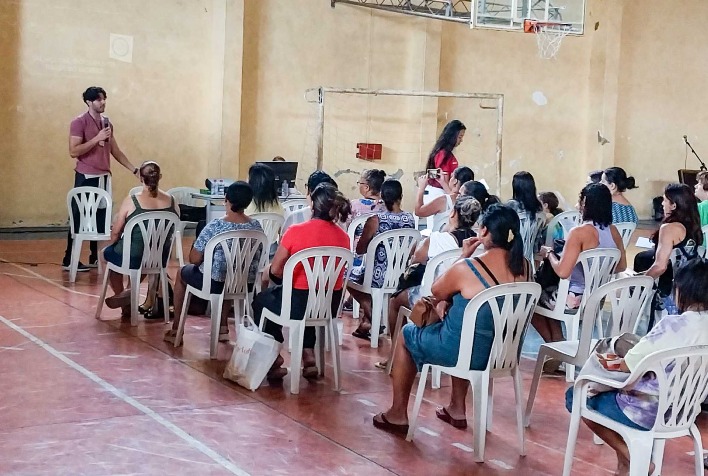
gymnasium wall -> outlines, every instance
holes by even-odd
[[[619,164],[635,176],[641,188],[627,195],[644,217],[649,214],[649,201],[683,164],[682,134],[687,133],[701,152],[701,128],[708,119],[699,81],[704,68],[694,52],[706,37],[701,19],[708,13],[700,0],[678,0],[668,8],[660,1],[588,0],[585,36],[566,38],[556,61],[538,59],[534,35],[490,30],[471,30],[463,25],[339,5],[333,10],[325,0],[164,0],[140,1],[76,0],[70,4],[48,0],[7,0],[0,2],[0,159],[3,169],[0,191],[0,227],[65,224],[65,194],[73,180],[73,162],[67,154],[69,120],[85,111],[79,95],[90,84],[104,85],[109,95],[107,111],[121,145],[134,164],[151,158],[163,164],[164,188],[180,185],[199,186],[205,175],[245,176],[249,164],[278,155],[301,162],[301,178],[316,166],[316,108],[303,99],[305,89],[320,86],[440,90],[504,93],[503,197],[510,195],[509,179],[515,171],[525,169],[535,174],[540,189],[559,190],[572,205],[587,171]],[[356,172],[371,165],[358,159],[341,138],[346,135],[385,143],[383,169],[407,175],[419,169],[440,128],[449,119],[471,113],[470,104],[461,101],[371,98],[349,102],[331,102],[325,134],[325,168],[336,176],[345,191],[356,188]],[[473,166],[481,175],[492,151],[485,145],[493,131],[484,115],[479,119],[465,119],[471,127],[459,153],[461,163]],[[116,163],[113,195],[118,202],[137,181]],[[110,33],[133,37],[133,51],[130,60],[110,49]],[[404,176],[409,205],[413,181]]]

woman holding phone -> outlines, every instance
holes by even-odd
[[[426,191],[431,199],[436,197],[447,191],[447,184],[454,171],[459,165],[457,160],[452,150],[462,143],[466,128],[464,124],[460,121],[455,119],[449,122],[443,129],[432,150],[429,155],[426,165],[426,170],[430,171],[434,169],[438,169],[440,173],[430,172],[428,173],[430,177],[427,183]]]

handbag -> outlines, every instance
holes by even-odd
[[[392,296],[395,297],[403,291],[413,287],[421,285],[424,274],[425,273],[426,265],[422,263],[415,263],[408,266],[404,272],[400,277],[395,291]]]
[[[232,381],[254,392],[260,386],[277,357],[281,346],[273,337],[259,329],[250,316],[246,315],[244,319],[249,325],[240,324],[237,333],[237,337],[232,355],[224,371],[223,377]]]
[[[424,296],[416,302],[411,311],[409,318],[410,321],[419,327],[423,327],[431,325],[441,320],[441,319],[435,308],[438,302],[433,296]]]
[[[542,262],[537,270],[535,277],[535,282],[541,285],[542,289],[547,290],[552,290],[556,289],[559,285],[560,279],[553,268],[548,258],[545,258]]]

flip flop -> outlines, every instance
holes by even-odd
[[[394,424],[388,421],[385,416],[383,412],[381,412],[373,417],[373,425],[377,428],[388,432],[397,435],[406,436],[409,430],[409,425]]]
[[[453,419],[444,406],[436,410],[436,414],[437,418],[445,422],[458,429],[467,429],[467,423],[466,419]]]
[[[302,376],[304,378],[309,380],[311,379],[315,379],[319,376],[319,371],[316,365],[311,365],[313,366],[307,366],[303,367]]]
[[[388,361],[379,361],[374,364],[375,368],[382,369],[386,369],[388,365]]]
[[[128,289],[116,295],[109,297],[105,299],[105,303],[108,308],[113,309],[124,306],[129,306],[131,298],[130,293],[130,289]]]
[[[356,329],[356,330],[352,332],[352,336],[365,340],[370,340],[371,336],[370,331],[363,331],[359,329]]]

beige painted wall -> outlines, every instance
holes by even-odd
[[[0,191],[0,226],[63,224],[66,220],[65,194],[73,183],[73,161],[68,154],[68,130],[71,119],[87,110],[81,100],[81,92],[90,85],[103,85],[109,96],[106,113],[114,124],[117,139],[130,160],[136,165],[145,160],[157,160],[163,167],[163,188],[181,185],[199,186],[207,173],[236,172],[240,135],[240,93],[241,71],[243,3],[237,0],[128,0],[117,2],[106,0],[74,0],[68,3],[49,0],[0,1],[1,55],[3,59],[0,71],[0,151],[3,169]],[[133,36],[134,40],[132,63],[109,58],[109,33]],[[119,202],[137,182],[129,172],[114,161],[114,199]]]

